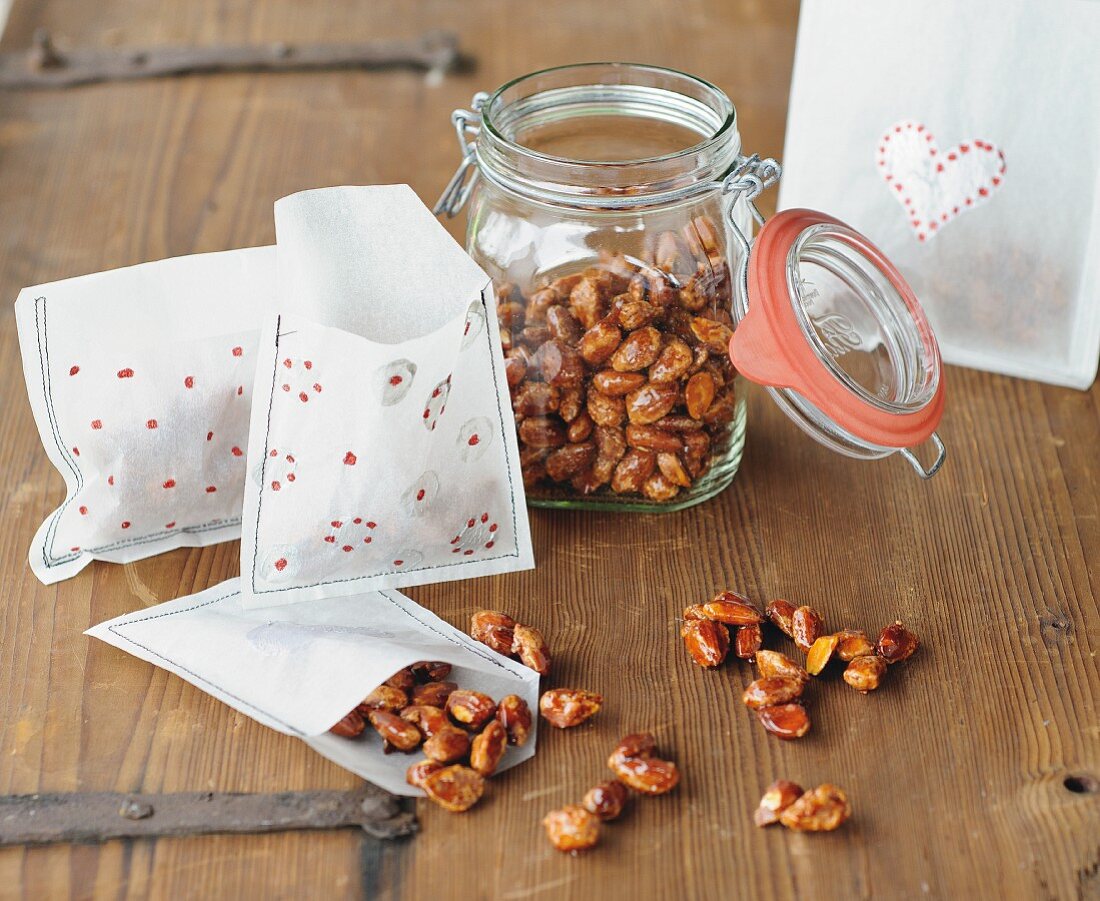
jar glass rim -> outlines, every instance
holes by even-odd
[[[698,153],[727,139],[736,127],[736,109],[727,94],[714,84],[700,77],[673,68],[640,63],[608,61],[595,61],[546,68],[527,73],[512,79],[495,90],[482,106],[482,127],[490,133],[494,139],[506,145],[509,151],[543,162],[606,168],[632,166],[673,161]],[[493,113],[505,92],[535,79],[558,73],[593,71],[602,68],[617,70],[643,72],[671,77],[702,89],[710,94],[718,108],[713,111],[723,115],[723,121],[712,133],[693,144],[666,154],[622,160],[600,161],[558,156],[537,151],[505,135],[497,126]]]

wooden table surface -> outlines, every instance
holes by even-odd
[[[544,628],[557,652],[553,682],[600,690],[608,703],[590,727],[542,736],[536,759],[493,782],[491,798],[464,817],[419,804],[422,833],[410,842],[379,844],[353,832],[193,838],[0,852],[0,895],[147,897],[607,898],[1100,898],[1100,738],[1096,561],[1100,559],[1100,389],[1077,392],[952,368],[943,434],[951,453],[943,474],[923,484],[901,460],[862,464],[812,444],[755,390],[743,467],[730,491],[694,510],[658,517],[534,511],[531,517],[538,568],[529,573],[410,590],[408,594],[458,625],[480,606],[505,609]],[[168,256],[271,242],[273,200],[299,189],[330,184],[408,182],[431,203],[457,162],[448,114],[478,90],[534,68],[574,61],[620,57],[678,67],[712,79],[735,98],[747,149],[780,155],[797,9],[793,0],[588,2],[403,0],[302,2],[17,0],[2,48],[24,48],[36,27],[48,26],[62,45],[351,39],[413,34],[430,25],[455,29],[480,68],[435,84],[409,72],[215,76],[0,96],[0,501],[0,791],[256,791],[351,787],[357,781],[295,740],[260,726],[180,680],[81,634],[92,623],[214,585],[238,572],[238,544],[175,552],[125,566],[97,564],[54,588],[39,585],[24,562],[33,531],[64,493],[40,447],[23,389],[11,303],[22,286]],[[684,606],[728,585],[762,598],[785,596],[812,602],[835,624],[875,629],[899,616],[921,634],[925,647],[876,694],[862,697],[838,682],[817,689],[810,737],[785,745],[765,735],[739,704],[748,666],[703,673],[682,653],[675,620]],[[538,820],[605,775],[603,759],[622,732],[651,728],[684,768],[684,784],[670,797],[640,801],[585,859],[559,855],[544,840]],[[845,785],[856,809],[850,825],[831,835],[803,835],[753,828],[749,816],[763,788],[776,777]]]

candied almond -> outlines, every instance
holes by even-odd
[[[708,617],[716,621],[737,626],[757,624],[763,622],[763,618],[759,612],[746,598],[733,592],[722,591],[715,598],[703,605]]]
[[[708,411],[714,399],[716,392],[716,385],[713,377],[709,372],[701,371],[691,376],[684,388],[684,394],[685,404],[689,415],[696,419],[701,419]]]
[[[842,630],[835,634],[838,640],[836,654],[841,660],[848,662],[860,656],[871,655],[875,653],[875,646],[862,630]]]
[[[844,791],[835,785],[825,783],[807,791],[782,811],[779,818],[781,823],[790,830],[803,832],[831,831],[845,822],[851,816],[851,806]]]
[[[410,705],[400,711],[401,718],[415,725],[425,736],[429,738],[442,728],[450,725],[444,712],[439,707],[424,705]]]
[[[475,639],[501,654],[506,655],[511,654],[513,639],[513,631],[516,625],[515,620],[506,614],[490,610],[481,610],[473,613],[469,634]]]
[[[779,822],[780,814],[800,797],[804,792],[803,788],[796,783],[786,780],[776,780],[766,790],[754,815],[754,823],[760,827],[764,827]]]
[[[532,714],[525,700],[516,695],[508,695],[499,702],[496,715],[498,722],[504,727],[510,744],[520,747],[525,744],[530,734],[533,722]]]
[[[742,699],[744,704],[751,709],[758,710],[785,704],[801,696],[805,687],[803,682],[799,678],[788,676],[772,676],[758,679],[749,684],[744,693]]]
[[[508,742],[508,736],[503,726],[496,720],[492,720],[485,727],[482,732],[473,738],[470,748],[470,766],[481,775],[488,777],[494,773],[505,753]]]
[[[837,635],[822,635],[813,642],[807,654],[806,670],[810,675],[817,676],[823,671],[833,655],[838,643]]]
[[[877,644],[878,654],[889,664],[900,662],[909,658],[918,650],[920,643],[916,635],[898,621],[886,627],[880,633]]]
[[[517,655],[523,664],[544,676],[549,673],[551,662],[550,650],[540,631],[532,627],[520,624],[515,627],[512,653]]]
[[[613,753],[624,758],[645,757],[654,755],[656,751],[656,739],[651,733],[644,732],[630,734],[621,739]]]
[[[768,619],[788,637],[793,638],[793,615],[796,608],[786,600],[774,600],[767,605],[765,613]]]
[[[801,704],[792,702],[776,706],[763,708],[757,711],[761,723],[767,731],[783,740],[791,740],[803,737],[810,730],[810,720],[805,708]]]
[[[629,797],[629,793],[624,784],[618,781],[606,781],[600,783],[589,790],[583,798],[583,806],[602,821],[609,821],[619,817]]]
[[[887,663],[883,658],[877,655],[867,655],[851,659],[843,675],[844,681],[863,694],[878,688],[887,671]]]
[[[660,472],[671,482],[681,487],[690,487],[692,483],[692,477],[677,453],[671,452],[665,452],[657,454],[657,465]]]
[[[656,795],[666,793],[675,788],[680,779],[680,773],[675,763],[652,756],[638,757],[626,757],[615,753],[609,760],[609,766],[619,780],[634,790],[644,794]]]
[[[680,388],[674,384],[660,384],[648,383],[625,397],[625,409],[630,422],[636,425],[648,425],[659,421],[669,413],[680,399]]]
[[[362,715],[357,711],[352,710],[328,730],[335,735],[347,738],[355,738],[362,734],[365,729],[366,723]]]
[[[643,493],[646,498],[658,502],[667,502],[676,496],[680,490],[679,486],[669,480],[660,472],[654,472],[646,481],[643,486]]]
[[[544,817],[542,822],[551,843],[557,850],[568,853],[583,852],[595,846],[599,840],[600,826],[600,819],[580,805],[570,804],[560,809],[551,811]]]
[[[617,371],[636,371],[648,368],[658,359],[661,348],[661,333],[654,327],[648,326],[631,332],[610,357],[611,367]]]
[[[726,625],[707,619],[688,619],[683,624],[680,631],[686,647],[694,662],[700,666],[707,668],[719,666],[724,660],[729,650],[729,634]]]
[[[405,691],[388,684],[383,684],[370,692],[357,708],[362,713],[374,709],[382,709],[394,712],[398,712],[408,705],[408,696]],[[410,681],[409,688],[413,687],[412,675],[410,670]]]
[[[490,719],[494,717],[496,710],[496,705],[492,698],[481,692],[468,689],[455,689],[448,697],[446,703],[446,711],[455,722],[462,726],[475,730],[479,729]]]
[[[656,360],[648,371],[649,381],[654,384],[671,383],[678,382],[689,370],[693,361],[693,356],[691,350],[685,342],[679,338],[669,337],[661,350]]]
[[[453,668],[450,663],[438,661],[422,661],[413,664],[410,668],[417,682],[444,681]]]
[[[446,810],[453,812],[462,812],[469,809],[482,797],[485,787],[485,779],[471,768],[460,765],[452,765],[430,773],[422,781],[422,788],[427,796]]]
[[[423,740],[423,735],[414,724],[387,710],[375,709],[369,712],[368,717],[372,725],[381,737],[396,749],[402,751],[410,751],[420,745]]]
[[[562,729],[575,727],[593,716],[599,711],[603,698],[599,694],[581,689],[558,688],[545,691],[539,701],[540,714],[552,725]]]
[[[756,659],[757,666],[762,677],[779,676],[787,676],[797,678],[804,682],[808,681],[809,676],[805,669],[780,652],[762,649],[757,652]]]
[[[410,785],[422,789],[424,781],[431,774],[437,772],[443,768],[443,764],[430,760],[422,760],[410,766],[406,773],[406,782]]]
[[[403,692],[407,692],[415,682],[415,677],[412,671],[411,667],[405,667],[397,672],[386,680],[383,684],[386,687],[390,687],[395,688]]]
[[[430,737],[424,742],[423,751],[426,757],[433,761],[443,764],[455,763],[462,760],[469,754],[471,745],[469,734],[461,729],[447,722],[435,729]]]
[[[593,376],[592,383],[597,390],[609,396],[624,396],[636,390],[645,384],[647,380],[643,373],[633,372],[618,372],[614,370],[602,370]]]
[[[742,659],[753,660],[762,647],[763,638],[760,624],[754,624],[739,627],[735,635],[734,644],[734,652],[737,657]]]
[[[824,632],[824,617],[811,607],[804,605],[795,610],[792,616],[792,636],[797,646],[807,653],[813,644]]]
[[[629,492],[640,493],[645,483],[656,467],[656,453],[636,448],[632,448],[626,452],[615,466],[611,482],[612,490],[618,493],[625,493]]]

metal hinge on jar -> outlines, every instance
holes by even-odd
[[[481,128],[482,116],[481,109],[491,95],[487,92],[478,92],[472,97],[471,110],[457,109],[452,114],[452,123],[454,127],[462,158],[457,170],[448,183],[433,209],[435,215],[445,214],[448,218],[452,218],[459,213],[467,201],[477,181],[478,173],[476,158],[476,140]]]

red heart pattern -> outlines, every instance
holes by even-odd
[[[924,242],[934,238],[946,224],[961,214],[987,201],[1004,182],[1006,167],[1005,153],[992,143],[977,138],[964,141],[945,151],[940,150],[933,135],[923,124],[910,120],[902,120],[889,127],[879,139],[876,151],[876,161],[879,173],[906,214],[908,223],[919,241]]]

